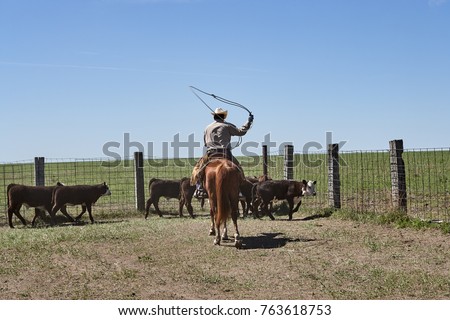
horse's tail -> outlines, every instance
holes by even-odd
[[[220,164],[222,171],[219,167],[217,171],[223,174],[216,174],[216,187],[217,203],[216,224],[218,225],[224,223],[232,214],[232,210],[237,209],[233,207],[233,202],[237,202],[235,204],[237,207],[238,199],[238,194],[240,174],[238,170],[233,166],[230,167],[224,164]]]

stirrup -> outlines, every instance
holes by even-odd
[[[206,192],[201,185],[197,185],[197,187],[195,191],[193,196],[198,199],[203,199],[208,197],[207,193]]]

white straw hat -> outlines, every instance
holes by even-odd
[[[213,111],[212,115],[222,115],[224,119],[227,117],[228,111],[221,108],[216,108],[214,112]]]

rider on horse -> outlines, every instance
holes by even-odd
[[[249,115],[248,120],[241,128],[238,128],[234,125],[225,121],[228,111],[221,108],[216,108],[212,114],[215,121],[206,127],[204,134],[204,142],[207,149],[206,154],[198,161],[193,170],[191,180],[191,185],[197,184],[197,189],[202,189],[201,182],[202,184],[202,176],[203,170],[209,159],[214,158],[225,158],[236,164],[239,168],[243,176],[243,171],[237,159],[231,154],[231,136],[242,136],[247,133],[251,126],[254,118],[252,114]],[[197,191],[195,195],[199,195]]]

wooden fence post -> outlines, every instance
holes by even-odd
[[[43,157],[35,157],[34,159],[35,179],[35,185],[38,186],[44,186],[45,184],[45,158]]]
[[[263,176],[267,177],[268,175],[268,152],[267,145],[263,145],[262,147],[263,163]]]
[[[294,166],[294,159],[293,155],[294,151],[293,145],[285,145],[284,152],[284,179],[289,180],[295,179],[294,178],[294,170],[293,172]]]
[[[34,159],[35,179],[35,186],[45,186],[45,158],[43,157],[35,157]],[[35,215],[40,215],[41,213],[40,209],[35,208]]]
[[[339,144],[329,144],[328,147],[328,198],[329,206],[337,209],[341,208],[340,189],[340,184],[339,161]]]
[[[139,211],[144,211],[145,209],[145,198],[144,169],[143,152],[134,152],[135,184],[136,209]]]
[[[404,161],[402,157],[403,150],[403,140],[394,140],[390,141],[389,140],[390,152],[391,182],[392,186],[392,202],[394,209],[399,210],[406,212],[407,210],[407,202],[406,179],[406,173],[405,168]]]

